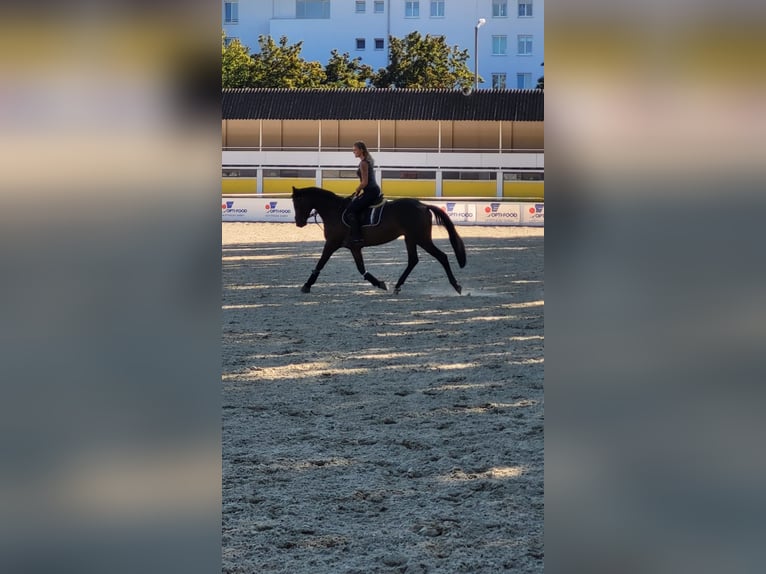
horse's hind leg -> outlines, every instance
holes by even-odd
[[[361,248],[357,247],[350,250],[354,258],[357,268],[362,276],[373,285],[384,290],[388,290],[385,282],[379,280],[370,273],[366,271],[361,250]]]
[[[408,264],[404,271],[398,280],[394,289],[394,294],[400,293],[401,287],[412,270],[419,261],[417,253],[417,243],[409,236],[405,236],[405,243],[407,248],[408,258]]]
[[[419,244],[424,250],[430,254],[440,262],[444,268],[448,277],[450,283],[459,294],[462,292],[462,288],[458,283],[452,272],[447,255],[443,252],[429,239],[426,239]]]

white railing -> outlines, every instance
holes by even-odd
[[[408,168],[431,169],[544,169],[544,151],[518,151],[511,153],[481,150],[441,152],[420,150],[416,152],[370,150],[376,161],[376,166],[382,169]],[[225,148],[222,152],[222,166],[257,167],[277,167],[310,168],[323,167],[349,169],[355,169],[358,162],[350,150],[336,151],[321,151],[305,149],[288,151],[277,150],[237,149]]]
[[[389,148],[385,147],[377,148],[369,146],[370,153],[378,153],[382,152],[391,153],[491,153],[505,154],[526,153],[544,153],[543,149],[509,149],[487,148],[448,148],[426,147],[403,147]],[[256,151],[263,152],[276,151],[297,152],[302,151],[325,152],[350,152],[350,146],[337,147],[325,146],[320,147],[316,146],[228,146],[222,148],[222,151]]]

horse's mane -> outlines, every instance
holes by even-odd
[[[317,196],[321,196],[323,199],[339,201],[344,203],[348,202],[350,198],[341,196],[329,190],[313,186],[312,187],[300,188],[294,188],[294,194],[311,194]]]

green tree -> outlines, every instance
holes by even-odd
[[[302,41],[292,45],[288,45],[287,37],[282,36],[278,44],[269,36],[260,35],[258,41],[260,51],[252,56],[252,66],[251,87],[264,88],[311,88],[318,87],[325,79],[324,67],[318,62],[308,62],[301,58]]]
[[[544,75],[537,79],[537,84],[535,89],[544,90]],[[544,66],[544,61],[542,64],[541,62],[541,66]]]
[[[458,46],[448,46],[445,37],[426,35],[424,39],[416,30],[403,38],[389,37],[389,63],[387,67],[379,69],[372,80],[375,87],[386,88],[393,85],[399,88],[443,88],[450,89],[470,87],[475,78],[465,62],[469,59],[468,50],[460,50]]]
[[[233,40],[226,46],[226,35],[224,31],[222,34],[222,88],[230,88],[247,87],[251,84],[252,66],[252,59],[246,46],[242,45],[238,39]]]
[[[366,86],[366,81],[372,79],[374,73],[371,67],[365,64],[361,64],[361,58],[350,59],[349,53],[339,54],[338,50],[334,49],[331,53],[331,57],[325,68],[325,72],[326,78],[322,87],[335,88],[361,88]]]

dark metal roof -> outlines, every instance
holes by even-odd
[[[222,90],[222,119],[306,120],[442,120],[485,121],[544,121],[544,92],[540,90],[480,90],[464,95],[460,90],[426,89],[307,89],[231,88]]]

